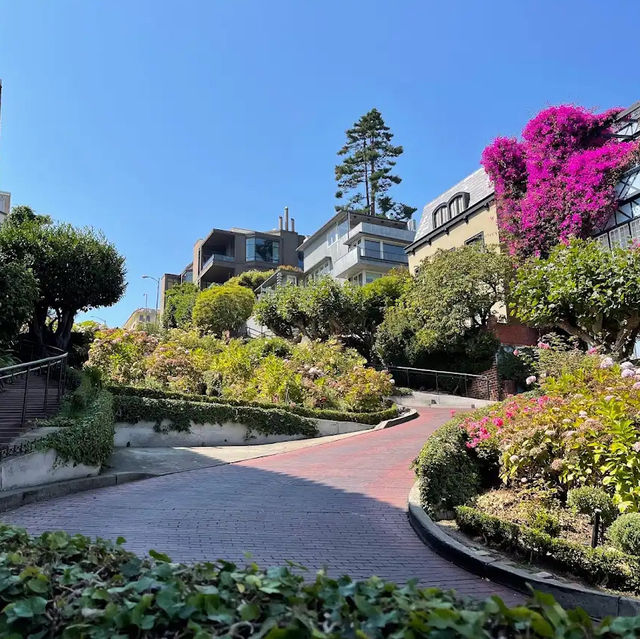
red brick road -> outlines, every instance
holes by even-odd
[[[128,548],[142,554],[152,548],[168,553],[176,562],[223,558],[244,564],[246,551],[262,566],[280,564],[289,558],[314,569],[326,566],[332,574],[346,573],[359,578],[375,574],[401,583],[416,577],[423,584],[455,589],[464,594],[484,597],[495,592],[514,603],[522,598],[506,588],[478,578],[444,560],[420,541],[407,521],[406,499],[414,478],[409,466],[429,434],[449,417],[449,409],[425,408],[419,419],[387,430],[370,432],[315,447],[229,465],[191,471],[73,495],[22,507],[1,516],[5,521],[21,525],[35,533],[56,528],[106,538],[126,537]]]

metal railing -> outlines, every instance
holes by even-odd
[[[20,421],[16,426],[24,427],[28,415],[29,399],[36,399],[42,394],[42,411],[47,410],[50,393],[56,393],[56,402],[59,403],[65,388],[66,378],[66,365],[68,353],[54,347],[47,347],[53,351],[57,351],[56,355],[36,360],[0,368],[0,398],[3,391],[7,391],[12,386],[22,381],[24,386],[17,398],[21,404]],[[42,384],[34,385],[35,376],[45,377],[43,390]]]
[[[490,399],[490,381],[488,376],[475,374],[430,369],[396,366],[387,369],[394,374],[396,385],[406,384],[406,387],[416,390],[457,395],[479,399]]]

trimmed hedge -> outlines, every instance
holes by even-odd
[[[284,410],[274,409],[269,410],[247,406],[237,406],[170,399],[156,399],[131,395],[115,395],[114,400],[116,422],[124,422],[134,424],[141,421],[155,421],[155,430],[160,432],[170,430],[189,432],[191,422],[199,424],[221,424],[225,422],[239,423],[247,426],[249,437],[253,431],[265,435],[279,434],[284,435],[296,435],[301,434],[307,437],[314,437],[319,434],[315,423],[308,419]],[[166,427],[161,426],[163,420],[168,420],[170,424]]]
[[[114,395],[135,396],[157,399],[174,399],[202,403],[207,403],[243,407],[253,407],[268,410],[283,410],[304,417],[341,421],[355,422],[364,424],[375,425],[382,421],[394,418],[398,415],[398,407],[392,403],[384,410],[373,412],[353,412],[322,409],[315,409],[298,406],[286,406],[272,403],[260,402],[249,402],[212,396],[183,393],[174,391],[128,386],[107,386],[108,390]]]
[[[94,399],[78,417],[74,418],[60,417],[42,422],[38,425],[48,426],[55,425],[62,426],[59,430],[35,442],[35,447],[40,450],[55,449],[58,456],[62,461],[69,461],[88,465],[101,466],[108,460],[113,451],[114,443],[114,416],[112,395],[106,391],[97,391]]]
[[[456,510],[456,521],[461,531],[474,536],[481,537],[487,546],[514,554],[533,563],[541,563],[575,576],[589,584],[640,595],[640,558],[625,554],[616,550],[599,547],[594,549],[580,544],[553,537],[545,533],[498,518],[471,507],[459,506]]]
[[[424,509],[431,517],[438,518],[449,515],[456,506],[467,503],[477,495],[481,486],[481,474],[478,462],[467,450],[468,435],[459,425],[460,419],[453,419],[442,426],[429,437],[414,464],[414,469],[418,478],[421,502]]]
[[[254,563],[243,569],[225,561],[187,565],[172,563],[166,555],[151,550],[152,559],[141,559],[123,549],[121,537],[116,544],[58,532],[31,537],[22,529],[0,525],[0,636],[9,638],[44,637],[55,639],[159,638],[202,639],[221,637],[280,639],[400,638],[433,639],[635,639],[640,632],[640,617],[607,619],[596,625],[583,610],[564,611],[549,594],[535,593],[529,605],[509,608],[496,596],[481,602],[457,598],[456,593],[417,587],[414,581],[402,587],[374,577],[364,581],[353,581],[346,576],[334,580],[320,571],[313,582],[285,567],[274,567],[263,572]]]

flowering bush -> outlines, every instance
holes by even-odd
[[[100,369],[107,379],[120,384],[138,384],[144,381],[146,373],[146,357],[155,351],[159,340],[154,336],[142,331],[131,331],[124,329],[118,328],[98,331],[90,350],[87,365]]]
[[[197,332],[172,329],[156,338],[143,333],[116,329],[99,333],[91,349],[89,364],[99,369],[107,381],[118,384],[125,384],[190,393],[216,395],[223,398],[250,401],[256,400],[280,404],[363,412],[374,412],[384,407],[386,396],[393,393],[393,384],[390,374],[364,367],[365,361],[355,350],[343,347],[337,340],[315,341],[302,344],[293,344],[281,338],[266,338],[250,340],[233,339],[225,341],[209,336],[200,337]]]
[[[630,363],[614,364],[612,359],[594,354],[584,356],[581,368],[545,378],[541,385],[542,395],[533,397],[524,395],[509,398],[480,417],[468,416],[461,425],[469,435],[468,448],[499,450],[501,458],[501,478],[506,484],[514,486],[536,486],[558,489],[562,494],[574,487],[586,485],[604,486],[613,496],[615,504],[622,511],[636,511],[640,509],[640,425],[636,422],[640,410],[640,371]]]
[[[573,236],[585,238],[603,227],[616,208],[618,201],[615,188],[621,173],[630,163],[638,150],[638,142],[624,142],[612,137],[610,126],[620,109],[613,109],[601,114],[595,114],[583,108],[569,105],[562,105],[543,110],[525,126],[521,142],[511,138],[498,138],[482,153],[482,164],[494,184],[498,209],[498,225],[511,253],[521,257],[546,254],[552,246]]]

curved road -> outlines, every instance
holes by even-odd
[[[247,551],[260,566],[280,564],[288,559],[302,563],[310,569],[325,567],[334,575],[346,573],[360,579],[374,574],[400,583],[415,578],[425,585],[457,589],[461,594],[483,597],[496,592],[512,604],[523,598],[506,588],[479,578],[444,560],[421,542],[409,524],[406,513],[407,496],[414,479],[409,466],[429,434],[450,417],[449,409],[425,408],[417,420],[386,430],[369,432],[301,450],[210,468],[200,469],[72,495],[22,507],[1,516],[4,521],[23,526],[34,533],[55,529],[107,538],[126,537],[128,549],[144,555],[151,548],[167,553],[176,561],[227,559],[243,565]]]

